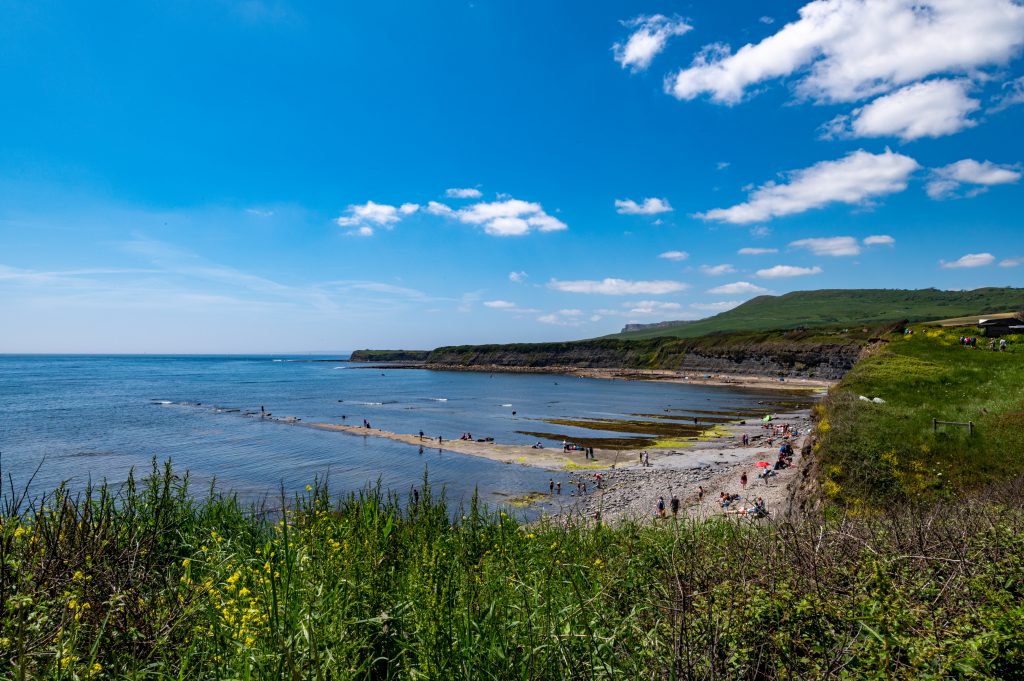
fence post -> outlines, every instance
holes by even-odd
[[[933,418],[932,420],[933,426],[933,433],[937,432],[937,419]]]
[[[969,421],[968,423],[969,427],[969,436],[973,436],[973,430],[974,426],[973,421]]]

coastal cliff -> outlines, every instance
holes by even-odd
[[[351,352],[350,361],[355,362],[367,362],[371,363],[384,362],[425,362],[431,351],[422,350],[376,350],[364,349]]]
[[[631,341],[613,339],[552,343],[450,346],[435,349],[426,360],[429,367],[450,369],[486,367],[490,370],[533,371],[555,367],[564,368],[653,369],[714,373],[773,375],[827,379],[840,379],[857,361],[866,344],[864,338],[797,331],[712,336],[694,339],[665,338]]]

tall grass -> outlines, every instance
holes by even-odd
[[[943,508],[913,508],[874,517],[760,526],[718,521],[664,525],[525,524],[476,503],[455,511],[425,483],[418,503],[372,488],[336,501],[319,482],[275,509],[243,508],[234,497],[213,492],[192,497],[187,480],[166,467],[116,489],[101,484],[73,495],[65,488],[32,502],[5,494],[0,535],[0,677],[14,679],[224,679],[279,678],[306,679],[827,678],[841,675],[883,678],[1010,677],[1024,667],[1024,592],[1024,551],[1019,482],[989,491],[984,502],[964,500]]]

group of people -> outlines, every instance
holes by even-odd
[[[768,512],[766,507],[766,503],[762,497],[758,496],[751,506],[747,507],[737,503],[742,499],[739,494],[727,494],[725,491],[720,493],[719,503],[724,513],[742,516],[752,518],[763,518],[768,516]]]
[[[668,518],[664,496],[659,496],[657,503],[655,517]],[[669,503],[673,517],[677,517],[680,509],[680,501],[677,495],[673,494]]]
[[[586,459],[594,459],[595,457],[593,447],[585,446],[580,445],[563,440],[562,447],[563,445],[563,453],[567,453],[571,451],[583,451]],[[535,444],[534,448],[538,448]]]
[[[471,433],[469,432],[465,432],[460,436],[460,440],[467,441],[472,441],[473,437]]]

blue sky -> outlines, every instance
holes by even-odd
[[[1012,0],[819,0],[815,2],[456,2],[290,3],[271,0],[99,3],[4,2],[0,13],[0,308],[3,352],[292,352],[584,338],[615,332],[625,323],[704,317],[765,292],[851,287],[942,288],[1024,285],[1021,164],[1024,160],[1024,7]]]

